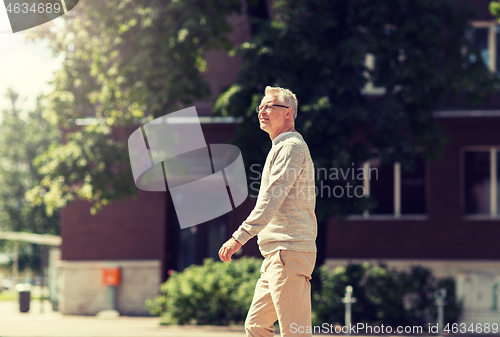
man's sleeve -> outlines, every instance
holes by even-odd
[[[256,205],[248,217],[232,235],[239,243],[244,244],[254,236],[258,234],[271,220],[279,209],[290,191],[296,182],[301,172],[305,158],[302,154],[298,145],[294,144],[287,144],[282,147],[277,154],[275,159],[270,168],[269,183],[267,187],[264,191],[260,191]]]

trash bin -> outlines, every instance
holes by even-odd
[[[30,300],[31,292],[29,291],[23,291],[19,292],[19,304],[20,312],[25,313],[29,311],[30,307]]]
[[[17,292],[18,290],[19,298],[19,308],[20,312],[24,313],[28,312],[30,308],[31,288],[30,284],[20,284],[16,285],[16,287]]]

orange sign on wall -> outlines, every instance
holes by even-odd
[[[120,268],[116,267],[117,268],[103,268],[102,271],[102,281],[104,285],[111,286],[117,286],[120,284],[121,280],[121,272]]]

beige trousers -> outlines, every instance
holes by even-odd
[[[247,336],[258,337],[274,336],[273,324],[278,318],[282,336],[312,336],[311,333],[300,332],[311,326],[311,294],[310,283],[311,275],[315,265],[316,253],[285,250],[281,250],[266,255],[261,267],[261,276],[256,285],[254,297],[245,322],[245,328]]]

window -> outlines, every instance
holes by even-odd
[[[181,271],[193,264],[196,264],[197,260],[198,251],[197,247],[198,235],[198,226],[194,226],[188,228],[180,229],[179,236],[179,242],[177,260],[177,265],[178,271]]]
[[[426,167],[424,159],[421,159],[416,161],[414,169],[412,171],[406,170],[401,171],[401,214],[427,214],[426,206],[425,170]]]
[[[362,94],[369,95],[383,95],[387,92],[385,87],[379,87],[375,86],[375,85],[369,73],[370,72],[365,72],[364,75],[367,79],[365,86],[362,90]],[[368,53],[365,57],[365,67],[371,71],[375,71],[375,66],[376,64],[374,55],[370,53]]]
[[[464,205],[464,214],[469,216],[474,215],[480,215],[490,217],[497,217],[500,208],[498,191],[499,189],[498,183],[500,180],[500,149],[495,147],[482,147],[478,148],[466,148],[463,152],[463,176],[464,182],[463,187]]]
[[[180,229],[178,233],[177,261],[176,270],[181,271],[193,264],[203,264],[204,258],[211,258],[218,262],[218,251],[223,244],[229,237],[228,229],[229,218],[227,214],[211,220],[199,225],[186,228]],[[177,221],[174,226],[179,226]]]
[[[500,71],[500,57],[498,57],[498,51],[500,48],[496,46],[500,44],[500,27],[493,21],[475,21],[471,22],[472,28],[467,33],[467,37],[478,50],[482,62],[493,72]],[[469,54],[469,62],[474,63],[478,61],[476,54]]]
[[[230,237],[227,232],[228,232],[228,226],[227,222],[221,221],[221,219],[227,221],[227,217],[219,217],[216,221],[211,221],[210,225],[206,225],[207,229],[207,233],[206,237],[207,243],[205,256],[213,259],[217,262],[219,259],[218,252],[221,247]]]
[[[370,211],[371,214],[395,214],[395,197],[397,193],[395,193],[395,175],[396,165],[390,164],[383,164],[378,158],[372,160],[365,165],[365,170],[371,171],[371,176],[369,182],[369,190],[366,191],[367,196],[370,196],[376,200],[377,204],[376,208]]]
[[[369,172],[369,174],[364,174],[366,178],[363,183],[366,196],[370,196],[375,200],[377,204],[375,208],[369,211],[363,212],[362,218],[370,218],[377,219],[383,217],[417,219],[424,219],[427,211],[426,206],[426,188],[425,184],[426,168],[425,161],[421,158],[417,158],[413,167],[411,170],[403,169],[400,163],[388,164],[382,163],[380,159],[376,158],[364,163],[363,167],[365,172]],[[350,217],[359,219],[359,215]]]

